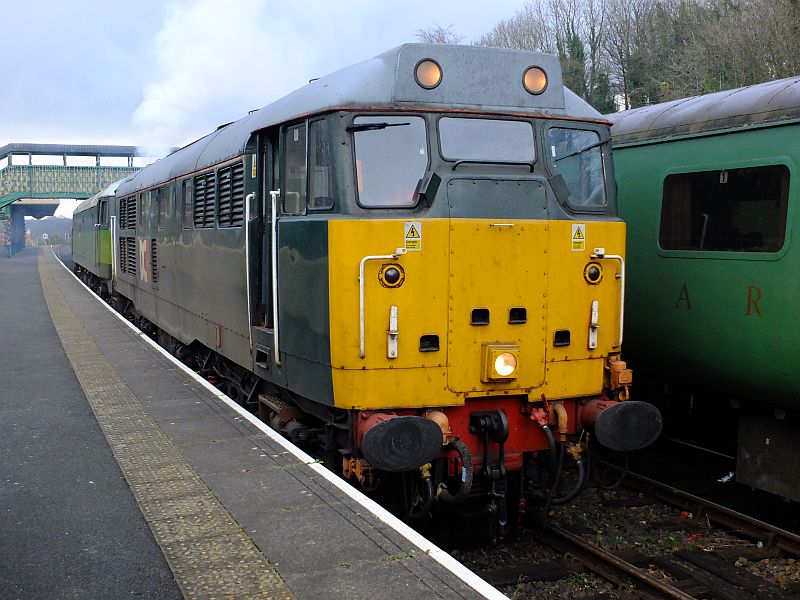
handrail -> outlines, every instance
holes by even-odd
[[[359,273],[359,306],[360,328],[360,358],[365,358],[365,296],[364,273],[365,262],[375,260],[390,260],[397,259],[398,257],[407,253],[407,248],[397,248],[395,253],[384,255],[369,255],[362,258],[360,262]]]
[[[625,283],[625,262],[623,257],[619,255],[606,254],[604,248],[595,248],[590,256],[592,259],[608,259],[620,261],[620,272],[617,276],[620,281],[620,295],[619,328],[618,348],[622,346],[623,339],[624,317]]]

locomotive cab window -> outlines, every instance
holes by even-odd
[[[309,122],[307,128],[304,123],[286,129],[284,140],[284,166],[286,192],[283,199],[283,213],[299,215],[310,211],[329,210],[334,206],[334,192],[332,154],[328,123],[325,119]]]
[[[359,205],[370,208],[390,208],[411,207],[416,204],[415,192],[428,167],[428,148],[425,121],[419,116],[397,116],[375,115],[356,117],[348,129],[354,136],[356,179]]]
[[[668,175],[664,183],[659,242],[664,250],[675,250],[751,252],[777,252],[784,244],[788,202],[789,171],[784,165],[770,166]]]
[[[284,163],[285,191],[283,197],[283,213],[288,214],[305,214],[307,198],[307,175],[306,162],[307,150],[306,125],[303,123],[286,129],[284,140]]]
[[[595,211],[605,208],[607,204],[602,148],[603,143],[598,132],[593,130],[553,127],[548,130],[548,145],[551,164],[555,171],[563,177],[569,192],[568,206],[577,211]]]
[[[533,128],[529,122],[508,120],[471,118],[442,117],[439,122],[440,145],[443,159],[455,161],[460,160],[472,162],[513,164],[518,163],[529,165],[535,158],[535,152]]]

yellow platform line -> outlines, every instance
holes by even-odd
[[[216,498],[149,414],[110,362],[91,339],[83,325],[72,311],[50,269],[56,265],[49,252],[39,252],[38,268],[47,305],[61,342],[87,398],[141,510],[185,597],[193,599],[242,598],[294,599],[294,595],[275,569]]]

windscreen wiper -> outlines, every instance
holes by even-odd
[[[382,130],[389,127],[406,126],[411,124],[410,122],[400,123],[376,122],[372,123],[353,124],[347,127],[345,131],[352,132],[356,132],[372,130]]]
[[[584,147],[578,150],[562,156],[553,159],[553,162],[557,162],[561,160],[581,154],[586,151],[603,145],[607,140],[601,140],[601,141]]]

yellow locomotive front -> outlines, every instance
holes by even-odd
[[[478,496],[499,524],[505,524],[508,505],[526,496],[548,502],[564,500],[578,490],[557,491],[556,479],[564,461],[555,457],[567,452],[580,467],[589,434],[613,449],[630,450],[650,444],[660,432],[660,417],[650,405],[627,400],[632,375],[620,358],[623,324],[625,226],[616,216],[608,125],[600,119],[518,110],[508,112],[404,106],[402,112],[372,108],[343,115],[359,217],[328,221],[330,340],[334,405],[352,412],[353,452],[343,456],[343,472],[369,488],[376,485],[382,472],[418,473],[419,493],[407,501],[409,514],[426,514],[436,501],[456,505]],[[533,98],[555,84],[543,68],[529,66],[519,72],[520,87]],[[448,77],[436,62],[430,84]],[[418,61],[415,82],[424,89],[426,71],[421,75]]]

